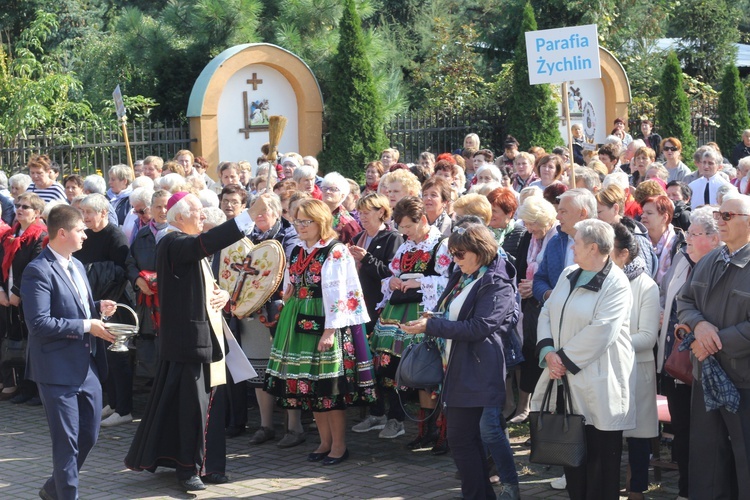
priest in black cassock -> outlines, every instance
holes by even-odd
[[[172,195],[168,203],[168,229],[157,243],[157,274],[161,316],[159,333],[160,355],[158,370],[145,412],[125,460],[126,466],[132,470],[153,472],[160,466],[176,469],[178,484],[187,491],[204,490],[205,482],[220,483],[228,481],[224,474],[205,470],[206,448],[212,449],[205,431],[215,387],[225,383],[224,343],[220,312],[230,296],[215,283],[207,257],[244,237],[253,228],[252,215],[246,210],[235,218],[202,234],[204,216],[201,203],[194,195],[182,192]]]

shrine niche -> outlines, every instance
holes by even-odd
[[[619,117],[624,119],[627,124],[628,114],[628,106],[631,101],[631,92],[628,78],[621,64],[612,53],[606,49],[599,47],[601,78],[576,81],[569,81],[567,99],[562,100],[570,107],[571,124],[578,123],[584,125],[583,121],[584,109],[588,107],[596,118],[595,132],[593,136],[593,142],[601,145],[614,127],[614,120]],[[567,137],[567,130],[565,126],[562,107],[559,107],[560,129],[562,137]]]
[[[188,107],[191,137],[197,141],[190,146],[195,156],[202,156],[214,167],[221,161],[248,160],[254,167],[262,145],[268,141],[268,120],[271,115],[284,115],[288,121],[279,148],[279,152],[294,151],[303,155],[317,155],[322,149],[323,100],[317,81],[309,67],[297,56],[275,45],[258,43],[239,45],[226,50],[214,58],[203,70],[194,84]],[[211,177],[216,177],[216,171],[209,171]]]

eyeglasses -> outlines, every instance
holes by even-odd
[[[220,202],[223,204],[225,204],[231,206],[239,206],[243,203],[241,201],[225,199],[224,199]]]
[[[19,209],[28,210],[33,209],[33,207],[28,205],[22,204],[16,204],[14,205],[17,211]]]
[[[466,228],[462,226],[458,226],[454,228],[453,227],[452,233],[456,233],[460,235],[465,233],[466,232]]]
[[[143,208],[145,209],[135,210],[135,213],[141,215],[145,215],[148,210],[150,210],[147,208]]]
[[[450,252],[451,256],[455,259],[459,259],[459,260],[463,259],[466,253],[466,251],[464,250],[455,250],[457,251],[452,251]]]
[[[321,190],[323,192],[330,192],[335,193],[340,191],[340,189],[336,187],[332,186],[324,186],[326,187],[322,187]]]
[[[699,233],[694,233],[689,231],[687,232],[686,233],[686,238],[694,238],[706,235],[707,233],[703,232]]]
[[[662,149],[665,151],[670,151],[674,152],[679,151],[679,148],[678,148],[674,146],[666,146]]]
[[[293,221],[293,225],[296,226],[306,228],[310,226],[315,221],[311,220],[304,220],[296,219]]]
[[[728,221],[732,220],[736,216],[750,216],[750,214],[746,214],[738,213],[726,212],[714,211],[712,212],[714,220],[718,221],[718,220]]]

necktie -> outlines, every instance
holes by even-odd
[[[72,261],[68,263],[68,270],[74,284],[78,292],[79,299],[83,306],[86,314],[86,318],[89,319],[91,318],[91,313],[89,305],[87,300],[84,300],[84,296],[83,291],[86,291],[86,286],[82,278],[73,265]]]
[[[710,203],[710,198],[709,183],[707,180],[704,192],[704,203],[705,205],[709,205]]]

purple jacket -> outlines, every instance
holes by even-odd
[[[426,334],[453,340],[443,386],[443,404],[453,407],[498,407],[503,404],[505,396],[505,372],[502,335],[512,325],[515,312],[515,268],[499,255],[490,264],[487,271],[470,291],[460,311],[457,321],[440,318],[430,318],[427,323]],[[456,271],[450,278],[443,295],[438,302],[442,301],[459,280],[462,272]]]

